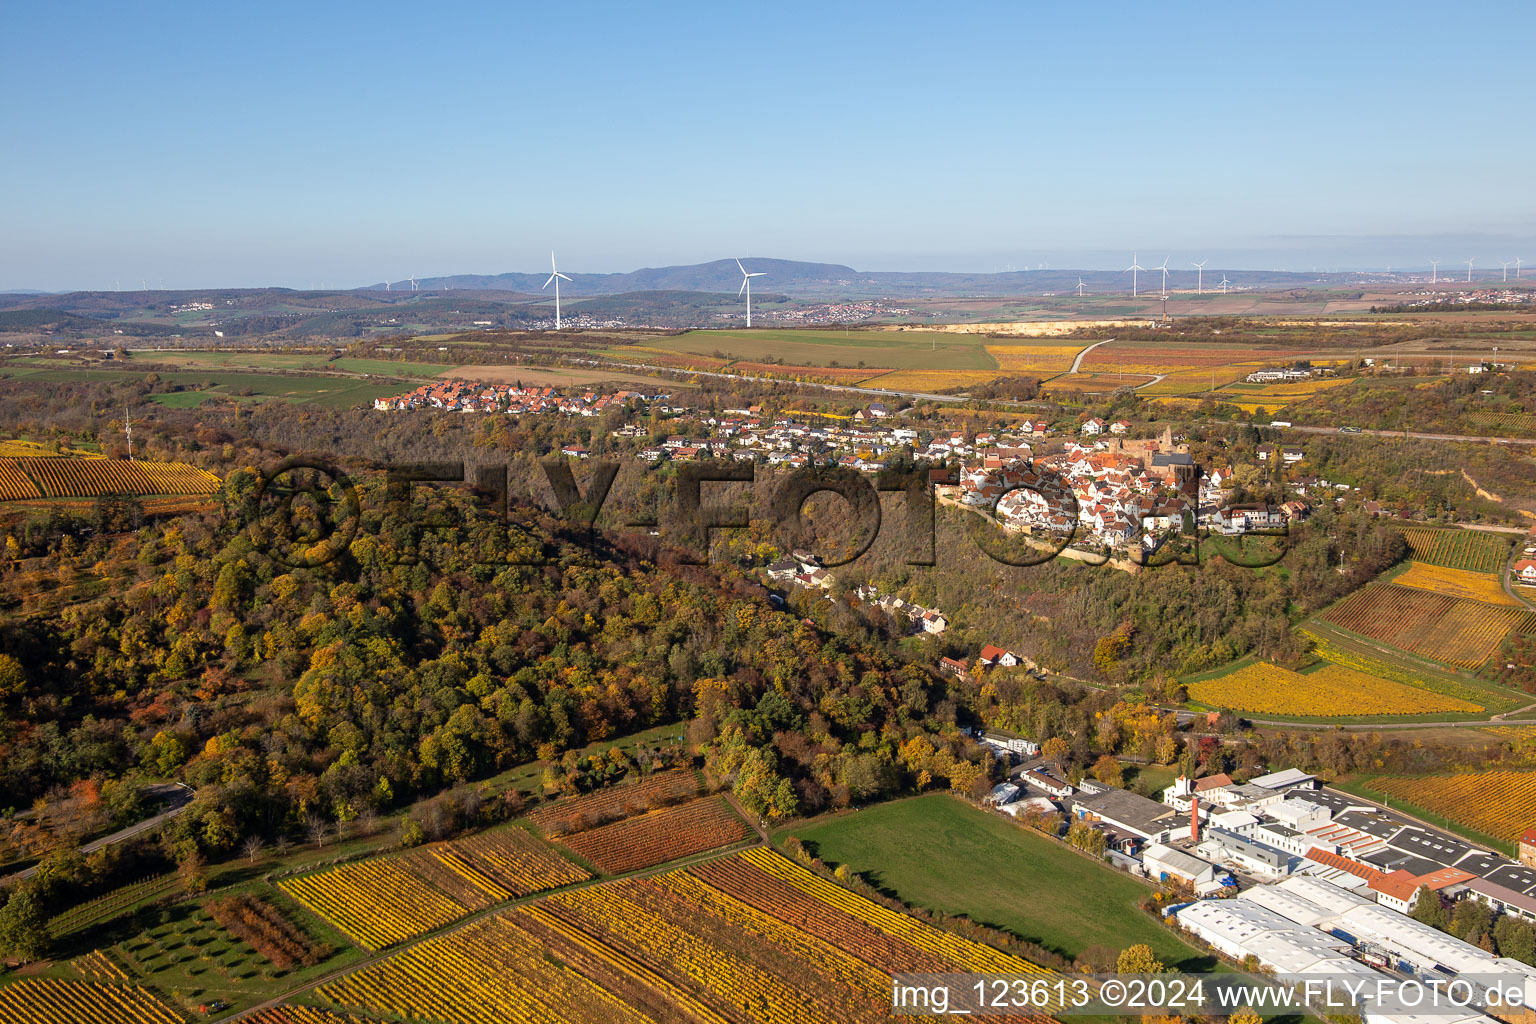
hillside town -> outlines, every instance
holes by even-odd
[[[986,515],[1006,530],[1045,537],[1072,535],[1074,547],[1106,552],[1151,554],[1173,534],[1198,528],[1229,536],[1283,528],[1309,515],[1308,492],[1334,489],[1330,482],[1302,476],[1293,483],[1296,499],[1275,506],[1230,504],[1231,468],[1207,471],[1196,463],[1187,443],[1166,427],[1154,438],[1134,438],[1130,421],[1084,420],[1075,436],[1056,432],[1046,420],[1026,419],[1007,432],[928,429],[898,416],[886,403],[869,403],[845,421],[766,415],[760,405],[724,409],[718,413],[690,411],[667,394],[624,390],[609,392],[447,380],[373,402],[378,411],[428,409],[477,413],[546,414],[593,418],[612,408],[645,409],[668,417],[687,414],[707,430],[693,435],[673,434],[634,450],[636,458],[651,464],[718,458],[792,468],[833,465],[875,475],[900,460],[948,468],[933,475],[937,499]],[[1256,450],[1260,462],[1278,460],[1291,467],[1306,457],[1302,447],[1264,444]],[[616,440],[642,441],[654,439],[635,418],[610,432]],[[590,455],[585,445],[564,445],[562,454],[578,459]]]

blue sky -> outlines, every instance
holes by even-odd
[[[1,30],[0,288],[360,284],[391,278],[538,269],[556,247],[564,270],[614,271],[748,254],[845,263],[861,269],[985,270],[1030,265],[1122,268],[1136,249],[1144,262],[1213,256],[1233,267],[1426,265],[1427,258],[1536,261],[1529,57],[1536,10],[1524,4],[1129,4],[512,4],[16,4]]]

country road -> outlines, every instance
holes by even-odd
[[[1069,371],[1070,374],[1076,374],[1080,372],[1080,367],[1083,360],[1091,351],[1100,346],[1115,340],[1111,338],[1090,345],[1081,350],[1076,356]]]
[[[149,798],[167,801],[172,805],[157,814],[81,846],[79,851],[83,854],[88,854],[153,829],[185,811],[192,801],[194,791],[180,782],[146,787],[145,793]],[[0,886],[30,877],[37,872],[37,864],[0,880]]]

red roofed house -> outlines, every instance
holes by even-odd
[[[1521,864],[1530,867],[1536,867],[1536,828],[1527,828],[1519,840],[1519,860]]]
[[[1453,867],[1443,867],[1419,877],[1406,870],[1399,869],[1368,883],[1370,889],[1376,893],[1378,903],[1406,914],[1412,909],[1420,889],[1425,888],[1437,893],[1447,889],[1456,891],[1477,877],[1468,871]]]
[[[1513,575],[1517,582],[1533,585],[1536,585],[1536,559],[1527,559],[1518,560],[1513,567]]]
[[[1378,903],[1406,914],[1412,907],[1418,891],[1418,876],[1404,869],[1397,869],[1390,873],[1370,880],[1368,886],[1374,892]]]
[[[1019,664],[1018,657],[1010,651],[991,645],[985,645],[978,656],[982,668],[990,668],[999,666],[1006,667],[1012,667]]]
[[[939,667],[941,672],[954,676],[963,682],[969,680],[969,675],[965,661],[948,657],[941,657]]]

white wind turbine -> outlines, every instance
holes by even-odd
[[[1516,268],[1516,279],[1519,280],[1521,276],[1521,269],[1522,259],[1518,257],[1513,261]]]
[[[1224,272],[1223,278],[1220,284],[1223,294],[1226,294],[1230,284]]]
[[[1138,296],[1137,283],[1137,273],[1146,269],[1140,267],[1137,258],[1137,254],[1133,253],[1133,263],[1123,272],[1131,272],[1133,275],[1133,297]]]
[[[1441,261],[1436,259],[1430,261],[1432,265],[1432,284],[1437,284],[1437,274],[1438,262]]]
[[[1472,280],[1472,276],[1474,260],[1470,258],[1464,262],[1466,262],[1468,267],[1467,281],[1469,284]]]
[[[540,290],[547,288],[552,281],[555,286],[555,303],[556,321],[555,330],[561,330],[561,316],[559,286],[559,280],[572,281],[569,277],[558,272],[556,265],[554,252],[551,251],[551,263],[552,273]]]
[[[1158,268],[1162,274],[1162,283],[1161,294],[1164,299],[1167,296],[1166,287],[1169,271],[1167,265],[1169,258],[1165,258],[1164,263]]]
[[[1203,268],[1208,260],[1191,264],[1197,267],[1197,295],[1203,294]]]
[[[1083,298],[1085,285],[1084,284],[1081,277],[1079,276],[1076,290],[1079,298]]]
[[[1500,261],[1502,268],[1502,280],[1507,283],[1508,279],[1508,268],[1510,264],[1509,261]]]
[[[767,272],[760,272],[750,273],[746,272],[739,259],[735,259],[743,277],[742,285],[738,292],[738,298],[745,292],[746,302],[746,326],[751,327],[751,295],[750,280],[755,277],[765,276]]]

